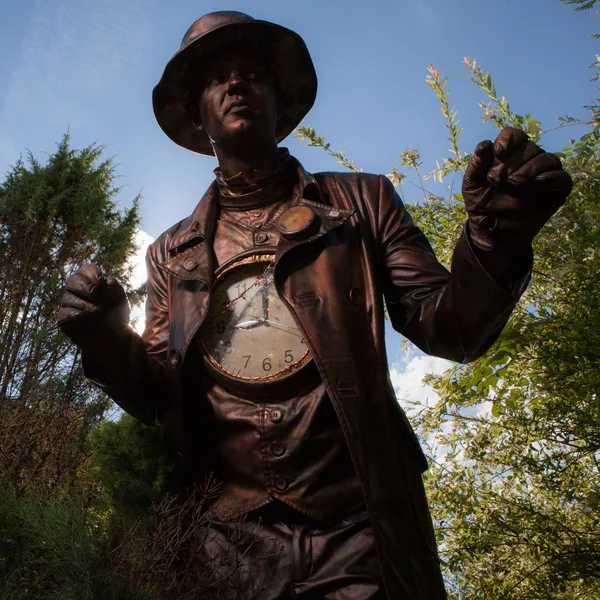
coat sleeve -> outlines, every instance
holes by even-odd
[[[124,410],[139,420],[147,424],[154,425],[160,422],[168,389],[169,370],[166,359],[169,324],[168,307],[167,276],[157,268],[154,255],[156,243],[148,249],[146,257],[147,275],[148,273],[145,332],[141,337],[132,327],[127,330],[120,344],[115,348],[112,354],[101,359],[84,354],[82,358],[84,372],[87,378],[111,397]]]
[[[514,259],[497,250],[485,257],[485,269],[470,242],[466,225],[455,246],[450,272],[438,262],[430,245],[422,231],[417,227],[388,179],[380,175],[376,222],[375,226],[381,261],[384,294],[392,326],[426,353],[460,362],[468,362],[481,356],[498,337],[530,278],[531,256]],[[506,288],[497,280],[512,282]]]

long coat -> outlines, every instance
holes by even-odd
[[[307,239],[295,241],[281,239],[276,250],[275,281],[278,292],[300,326],[333,403],[361,484],[372,525],[386,591],[390,600],[435,600],[445,598],[432,524],[421,478],[427,464],[416,437],[395,396],[389,377],[384,338],[384,297],[392,326],[426,353],[465,363],[480,356],[497,338],[529,278],[523,277],[510,292],[499,287],[478,261],[465,230],[457,242],[450,273],[438,263],[424,235],[413,222],[387,177],[366,174],[306,173],[298,163],[298,178],[293,204],[308,204],[321,218],[320,230]],[[191,343],[208,311],[214,277],[212,241],[217,217],[217,188],[213,183],[191,215],[165,232],[150,247],[147,254],[148,288],[145,332],[141,338],[131,331],[120,349],[101,365],[83,357],[85,372],[127,411],[146,423],[161,423],[182,457],[189,456],[190,436],[202,440],[202,420],[186,425],[186,405],[202,403],[198,386],[191,383],[191,370],[197,378],[198,361],[191,368]]]

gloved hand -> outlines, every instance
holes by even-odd
[[[469,219],[469,229],[472,242],[481,249],[487,251],[499,246],[508,251],[518,251],[529,246],[536,234],[566,200],[572,188],[572,179],[563,169],[559,158],[553,154],[545,152],[528,138],[524,131],[510,127],[504,127],[493,144],[489,139],[478,144],[466,170],[463,180],[462,193]]]
[[[66,287],[57,316],[58,325],[65,334],[83,350],[93,356],[109,356],[126,336],[129,326],[130,306],[123,287],[112,277],[105,275],[98,266],[90,264],[83,267],[75,274],[67,279]]]

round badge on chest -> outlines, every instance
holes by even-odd
[[[309,207],[305,205],[298,205],[288,209],[279,217],[277,227],[284,238],[292,240],[298,240],[305,239],[312,236],[319,230],[320,220],[317,214]]]
[[[283,379],[293,374],[310,361],[310,354],[302,333],[288,308],[278,295],[274,282],[274,254],[264,254],[246,257],[229,265],[218,273],[208,313],[199,333],[200,342],[212,367],[229,377],[248,382],[265,382]]]

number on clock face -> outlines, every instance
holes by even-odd
[[[280,299],[274,286],[271,263],[253,261],[236,266],[225,272],[216,284],[208,314],[200,332],[201,342],[212,363],[230,376],[251,380],[278,379],[298,369],[309,361],[309,353],[302,333],[298,328],[291,313]]]

